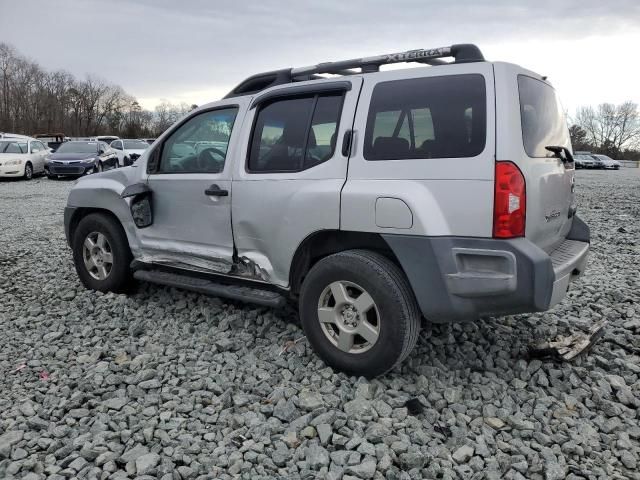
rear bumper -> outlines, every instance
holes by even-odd
[[[570,283],[584,270],[588,255],[590,234],[587,226],[578,217],[574,217],[573,227],[566,239],[550,255],[523,237],[507,240],[464,237],[426,237],[395,235],[383,235],[401,264],[410,282],[423,315],[431,321],[440,323],[473,319],[483,316],[522,313],[548,310],[563,299]]]

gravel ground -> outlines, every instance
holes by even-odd
[[[562,304],[547,313],[500,318],[450,326],[426,326],[414,354],[397,371],[371,382],[334,373],[313,355],[292,312],[245,306],[167,288],[143,284],[133,296],[105,295],[84,290],[77,279],[62,230],[62,210],[72,181],[0,181],[0,478],[160,478],[164,480],[199,478],[371,478],[402,479],[435,478],[514,479],[639,478],[640,434],[640,169],[615,172],[578,171],[579,213],[592,228],[592,251],[588,269]],[[570,364],[527,359],[527,350],[533,343],[587,328],[602,317],[610,321],[605,335],[588,355]]]

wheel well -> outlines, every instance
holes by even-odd
[[[374,233],[328,230],[311,234],[300,244],[294,255],[290,270],[290,284],[292,293],[297,294],[306,275],[316,262],[329,255],[350,249],[364,249],[376,251],[384,255],[400,266],[399,262],[385,240],[378,234]]]
[[[122,228],[123,228],[120,221],[114,213],[108,210],[99,208],[86,208],[78,208],[74,213],[71,219],[69,226],[69,244],[72,245],[73,240],[75,233],[76,228],[81,220],[88,215],[94,213],[99,213],[111,218]]]

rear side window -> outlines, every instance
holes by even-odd
[[[534,78],[519,74],[518,81],[522,134],[524,149],[529,157],[552,157],[556,154],[546,150],[545,146],[561,146],[570,147],[570,137],[563,110],[554,89],[547,84]]]
[[[364,157],[368,160],[385,160],[472,157],[478,155],[484,150],[486,139],[486,90],[484,76],[477,74],[447,76],[411,79],[380,83],[374,88],[370,105],[365,136]]]
[[[270,103],[260,108],[257,115],[252,136],[248,165],[248,171],[255,173],[295,172],[313,167],[331,158],[334,154],[339,120],[343,99],[343,94],[326,94],[282,99]]]

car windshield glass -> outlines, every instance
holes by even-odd
[[[125,140],[124,143],[124,148],[127,149],[144,149],[148,148],[149,144],[147,142],[139,140]]]
[[[11,141],[2,141],[0,144],[0,153],[11,153],[18,154],[27,152],[27,145],[26,143]]]
[[[61,145],[58,149],[56,153],[97,153],[97,142],[68,142]]]
[[[546,149],[547,146],[560,146],[570,148],[571,144],[568,129],[563,111],[554,89],[542,81],[523,75],[518,75],[518,81],[520,104],[522,135],[525,151],[529,157],[553,157],[554,153]]]

